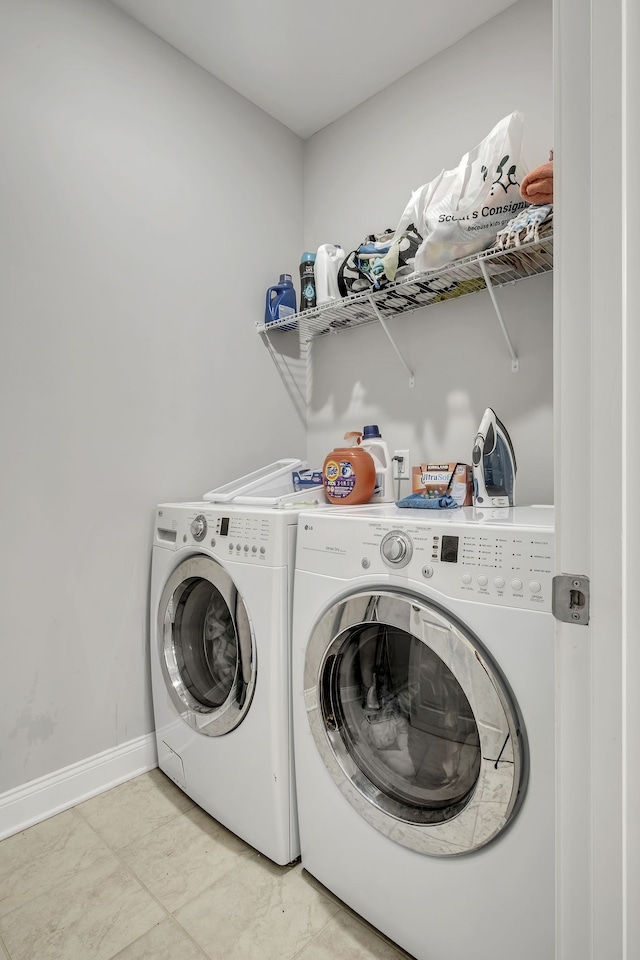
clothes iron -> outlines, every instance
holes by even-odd
[[[474,505],[489,507],[510,507],[515,505],[515,481],[517,466],[512,443],[507,430],[491,408],[487,408],[482,417],[474,443],[472,455],[473,487],[473,497]]]

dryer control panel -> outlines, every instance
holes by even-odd
[[[554,564],[554,533],[552,528],[530,526],[445,523],[366,518],[345,517],[340,523],[335,516],[319,513],[312,517],[301,517],[298,538],[296,566],[307,571],[345,579],[361,576],[391,576],[424,584],[446,596],[508,606],[551,611]]]

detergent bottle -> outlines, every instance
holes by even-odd
[[[317,302],[316,295],[315,266],[316,253],[304,252],[302,255],[299,268],[300,272],[301,293],[300,296],[300,311],[315,307]]]
[[[376,475],[374,491],[370,499],[370,503],[379,503],[392,502],[396,499],[393,494],[393,473],[392,462],[386,442],[383,440],[377,425],[368,425],[364,427],[362,436],[359,442],[362,449],[366,450],[371,456],[374,462]]]
[[[341,297],[338,286],[338,274],[339,268],[346,256],[345,252],[341,246],[336,244],[323,244],[318,248],[315,263],[315,279],[317,304],[321,304],[335,300],[339,300]]]
[[[278,284],[268,288],[266,293],[265,324],[284,319],[289,316],[294,316],[296,312],[296,294],[291,275],[281,273]]]
[[[357,432],[345,433],[345,439],[349,445],[336,448],[327,455],[324,462],[322,473],[324,489],[328,500],[334,504],[350,506],[368,503],[374,491],[376,476],[374,461],[370,454],[358,444],[361,434]]]

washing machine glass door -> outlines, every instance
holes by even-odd
[[[249,709],[256,680],[256,658],[255,643],[245,604],[232,579],[218,563],[204,556],[194,556],[182,562],[171,575],[162,594],[159,610],[160,657],[169,694],[184,720],[204,735],[222,736],[239,725]]]
[[[510,822],[524,794],[526,770],[524,733],[516,707],[498,671],[472,633],[443,610],[413,596],[381,591],[354,595],[332,607],[315,626],[307,650],[305,664],[305,700],[312,733],[325,764],[346,798],[367,821],[398,843],[423,853],[446,856],[471,852],[488,843]]]

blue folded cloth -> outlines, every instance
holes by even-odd
[[[459,506],[456,500],[448,494],[437,498],[430,498],[423,494],[419,493],[413,493],[399,501],[396,501],[396,506],[403,508],[440,509],[456,508]]]

